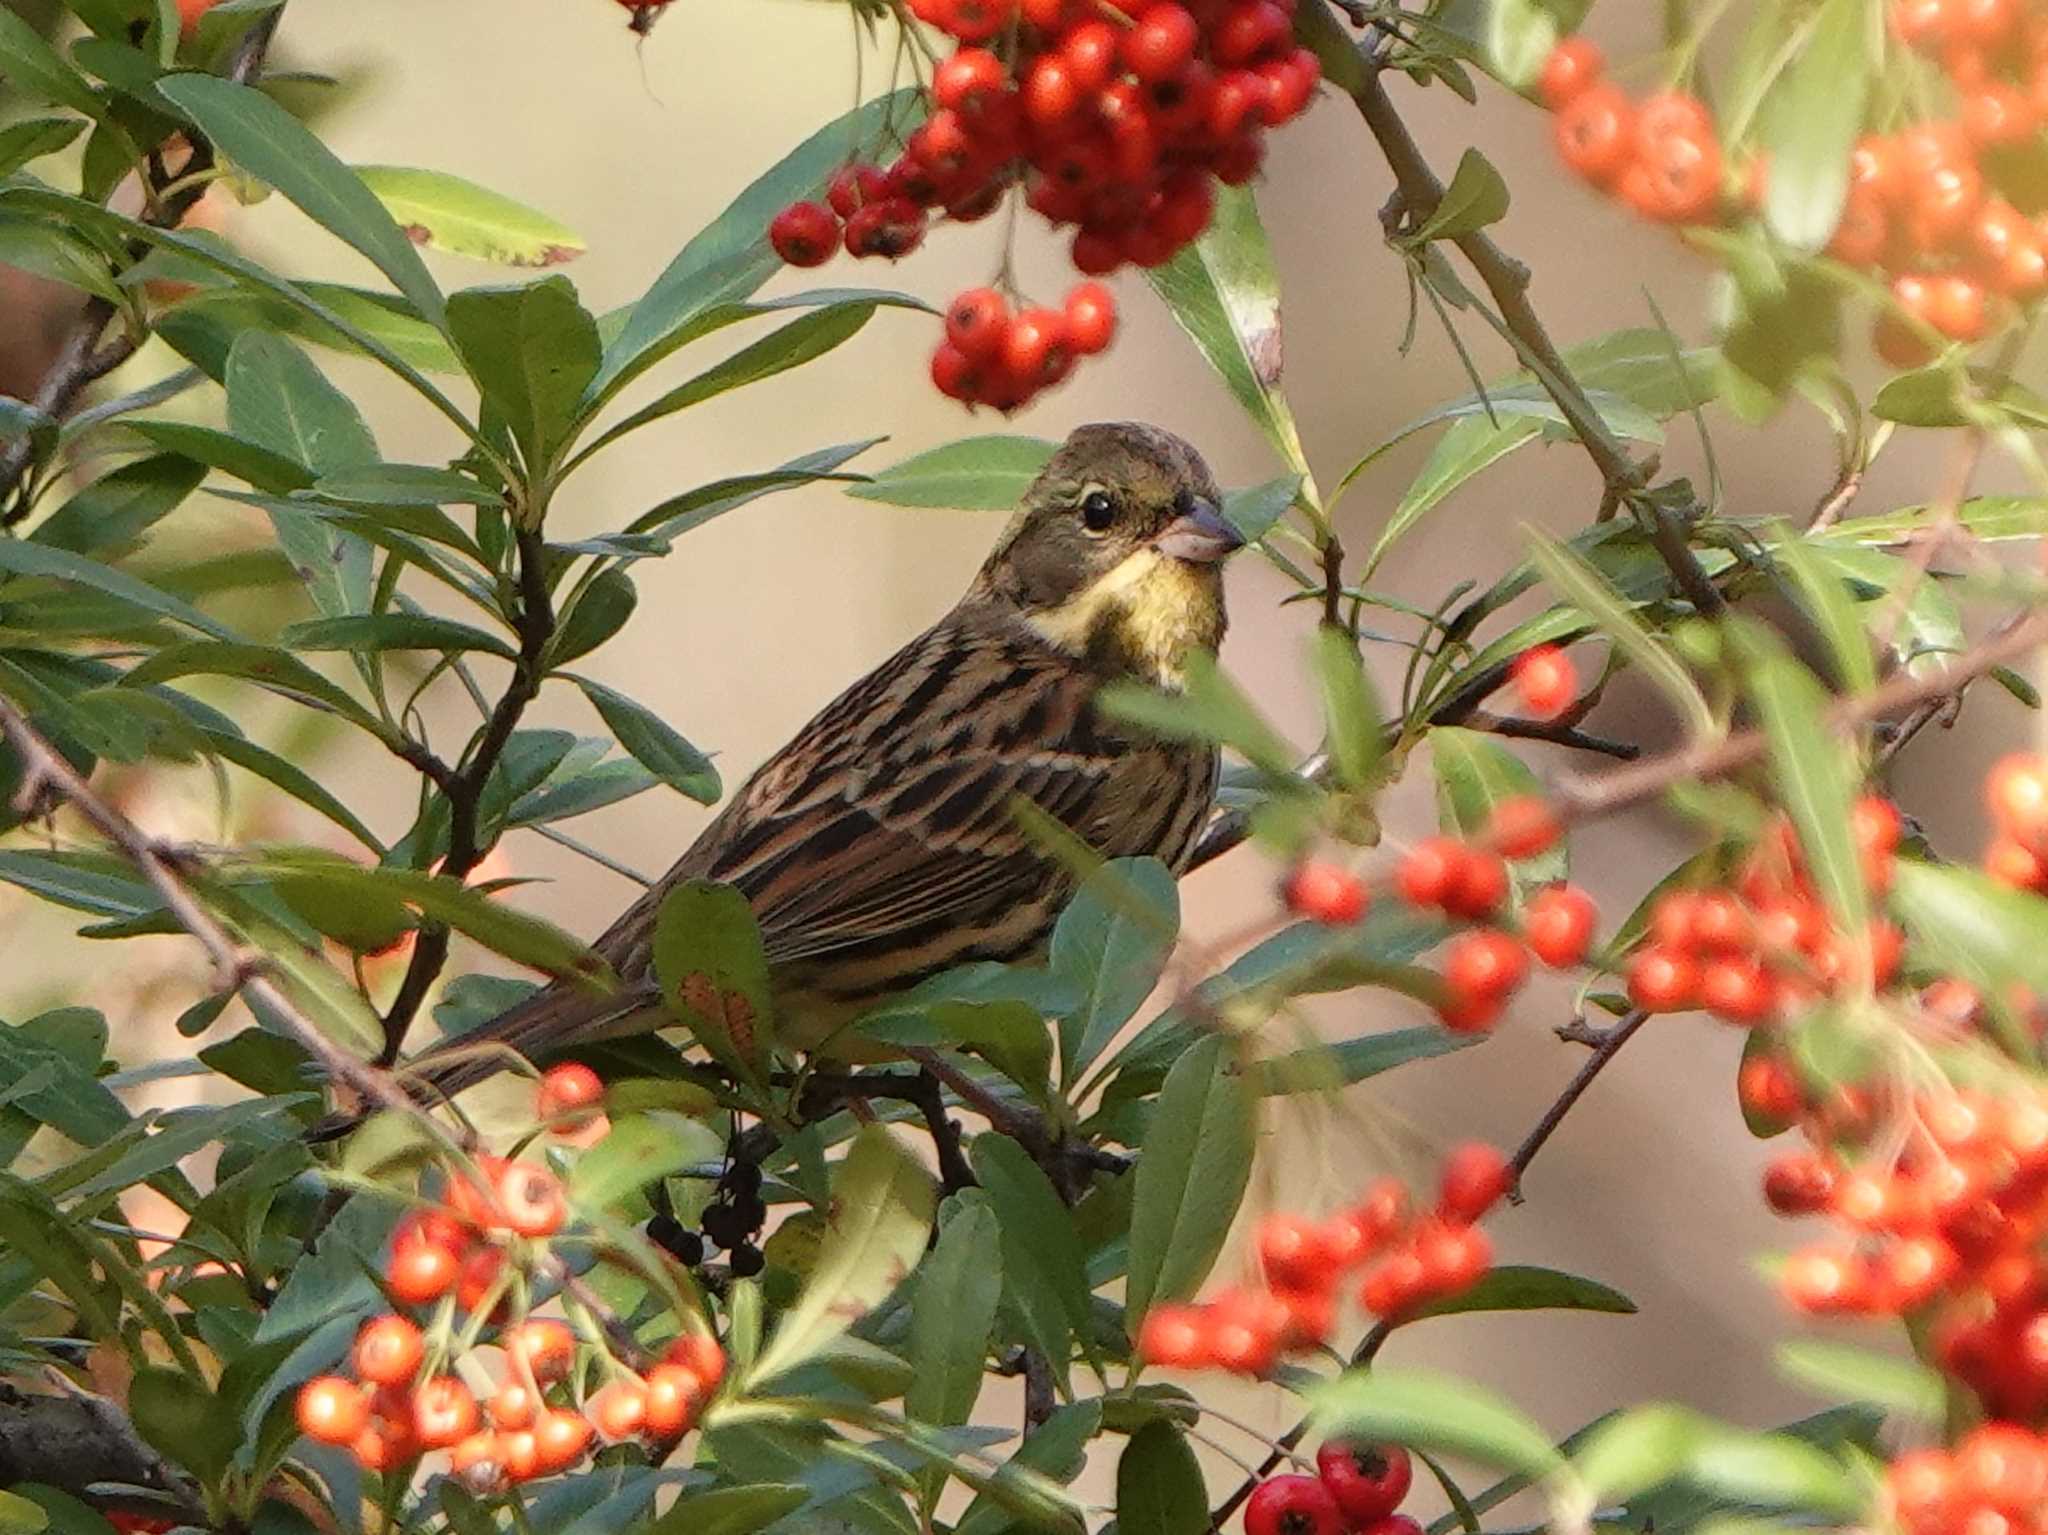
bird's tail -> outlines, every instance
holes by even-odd
[[[637,989],[603,996],[560,982],[544,987],[493,1018],[405,1064],[398,1073],[401,1083],[424,1107],[437,1104],[514,1065],[518,1058],[532,1058],[629,1031],[655,1000]],[[365,1118],[373,1106],[362,1106],[328,1116],[309,1132],[310,1140],[330,1140],[348,1132]]]

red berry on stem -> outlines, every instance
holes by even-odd
[[[933,73],[932,96],[938,106],[971,114],[1003,94],[1008,86],[1007,70],[995,54],[984,49],[969,47],[959,49],[939,65]]]
[[[1063,305],[1071,348],[1079,355],[1092,355],[1107,349],[1114,336],[1117,323],[1116,303],[1111,291],[1100,283],[1089,282],[1076,285],[1069,292]]]
[[[1493,808],[1488,821],[1486,840],[1503,858],[1518,859],[1531,857],[1553,848],[1563,832],[1554,807],[1546,800],[1536,795],[1515,795],[1501,801]]]
[[[1538,80],[1538,92],[1544,104],[1552,111],[1560,111],[1602,80],[1605,69],[1604,54],[1597,44],[1582,36],[1573,35],[1557,43],[1546,60]]]
[[[832,211],[841,218],[848,217],[860,207],[886,195],[886,176],[879,166],[858,162],[844,167],[835,173],[828,184],[827,201]]]
[[[295,1400],[296,1419],[301,1432],[317,1442],[332,1445],[350,1445],[364,1430],[370,1421],[367,1395],[353,1382],[337,1376],[324,1376],[307,1381],[300,1389]]]
[[[422,1447],[430,1449],[451,1447],[475,1432],[479,1418],[477,1403],[466,1385],[455,1377],[443,1375],[425,1380],[416,1387],[412,1396],[412,1423],[414,1435]]]
[[[1397,1445],[1330,1440],[1317,1449],[1316,1462],[1320,1478],[1351,1525],[1362,1528],[1388,1516],[1400,1506],[1412,1484],[1412,1460],[1407,1450]]]
[[[1200,1308],[1189,1305],[1157,1305],[1148,1310],[1141,1324],[1137,1344],[1139,1355],[1148,1363],[1167,1368],[1190,1369],[1202,1367],[1210,1362],[1208,1317]]]
[[[1294,869],[1285,883],[1283,897],[1290,911],[1303,918],[1328,925],[1346,925],[1362,919],[1369,905],[1369,894],[1363,881],[1355,874],[1339,865],[1321,860],[1305,860]]]
[[[1445,980],[1456,995],[1484,999],[1499,999],[1515,989],[1527,977],[1528,955],[1516,938],[1495,929],[1477,929],[1460,935],[1448,948],[1444,968]]]
[[[930,366],[930,377],[935,387],[946,397],[968,404],[976,403],[981,397],[984,380],[981,365],[949,342],[942,342],[932,355]]]
[[[966,290],[956,296],[948,307],[944,322],[947,342],[970,359],[987,359],[1000,351],[1010,319],[1009,307],[1002,294],[990,286]]]
[[[1441,907],[1456,881],[1466,858],[1466,848],[1449,837],[1435,836],[1420,842],[1401,859],[1396,871],[1396,885],[1404,900],[1418,907]]]
[[[1252,1494],[1245,1507],[1244,1524],[1245,1535],[1343,1535],[1346,1520],[1333,1494],[1321,1479],[1302,1475],[1289,1474],[1268,1477]]]
[[[424,1358],[424,1344],[419,1328],[407,1319],[391,1313],[368,1320],[357,1335],[352,1356],[356,1375],[363,1381],[382,1386],[401,1386],[411,1382]]]
[[[1002,362],[1006,370],[1029,388],[1036,388],[1055,381],[1063,375],[1065,362],[1071,353],[1066,333],[1066,321],[1062,312],[1042,307],[1031,307],[1018,313],[1007,329],[1001,351]]]
[[[460,1269],[460,1260],[453,1249],[415,1237],[394,1247],[386,1268],[386,1283],[394,1298],[407,1305],[422,1305],[437,1298],[455,1285]]]
[[[1628,994],[1636,1006],[1653,1013],[1683,1010],[1693,1005],[1698,988],[1698,971],[1692,959],[1682,952],[1653,944],[1637,952],[1629,962],[1627,973]]]
[[[783,209],[772,221],[769,230],[770,244],[780,259],[794,267],[815,267],[830,259],[839,244],[839,222],[830,208],[815,202],[797,202]]]
[[[1536,957],[1548,967],[1560,969],[1576,966],[1584,957],[1590,943],[1597,913],[1593,900],[1582,890],[1566,883],[1546,887],[1531,897],[1524,916],[1523,937]]]
[[[541,1078],[537,1095],[536,1112],[541,1119],[552,1122],[562,1129],[577,1128],[595,1119],[604,1095],[604,1082],[589,1066],[575,1062],[565,1062],[550,1068]]]
[[[1628,164],[1632,155],[1634,111],[1625,94],[1611,83],[1599,82],[1581,92],[1556,114],[1552,130],[1560,155],[1574,172],[1596,185],[1610,186]]]
[[[1555,645],[1539,645],[1523,652],[1512,663],[1510,675],[1525,710],[1541,718],[1554,718],[1571,705],[1578,691],[1576,670],[1568,656]]]
[[[1459,863],[1454,880],[1444,899],[1444,909],[1452,915],[1477,920],[1492,916],[1506,901],[1509,891],[1509,878],[1505,863],[1500,856],[1488,850],[1466,847]]]
[[[1438,1213],[1443,1220],[1456,1224],[1469,1224],[1483,1217],[1513,1185],[1513,1172],[1504,1156],[1493,1146],[1479,1142],[1467,1142],[1455,1148],[1445,1159],[1440,1178]]]
[[[1186,7],[1168,0],[1148,7],[1122,39],[1122,57],[1128,69],[1142,81],[1157,82],[1176,75],[1192,60],[1200,35],[1200,28]]]

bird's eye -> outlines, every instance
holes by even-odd
[[[1092,532],[1105,532],[1114,520],[1116,509],[1115,502],[1107,492],[1096,490],[1090,492],[1080,504],[1080,514],[1085,527]]]

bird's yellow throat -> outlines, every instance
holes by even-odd
[[[1076,655],[1103,657],[1160,686],[1182,687],[1186,659],[1192,650],[1214,649],[1221,639],[1221,612],[1212,572],[1146,548],[1138,550],[1060,606],[1031,614],[1028,621],[1049,643]]]

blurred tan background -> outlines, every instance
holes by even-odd
[[[852,32],[842,7],[794,0],[679,0],[643,46],[610,0],[294,0],[283,33],[295,63],[363,66],[370,86],[335,118],[329,140],[347,160],[443,167],[533,203],[584,233],[592,249],[568,270],[594,311],[625,303],[755,174],[852,99]],[[1766,1150],[1743,1133],[1732,1096],[1738,1038],[1697,1018],[1656,1022],[1621,1055],[1533,1168],[1525,1205],[1495,1221],[1502,1259],[1563,1266],[1619,1286],[1642,1307],[1633,1319],[1546,1314],[1433,1322],[1399,1335],[1387,1359],[1452,1366],[1493,1383],[1561,1434],[1611,1405],[1670,1395],[1757,1424],[1822,1406],[1774,1380],[1769,1344],[1788,1328],[1751,1258],[1792,1238],[1753,1193]],[[718,759],[730,786],[828,698],[953,601],[1000,523],[987,515],[885,509],[818,488],[760,502],[688,536],[671,559],[637,566],[638,616],[586,669],[650,704]],[[1391,181],[1348,103],[1330,97],[1274,143],[1263,200],[1287,300],[1287,387],[1324,486],[1408,419],[1468,386],[1427,311],[1404,359],[1405,279],[1376,222]],[[866,468],[1001,422],[966,417],[925,382],[933,321],[887,312],[827,361],[676,417],[581,473],[555,511],[558,536],[606,531],[680,489],[835,442],[888,433]],[[1489,88],[1479,108],[1393,82],[1433,162],[1447,174],[1466,145],[1481,145],[1516,191],[1502,241],[1534,266],[1537,305],[1562,343],[1650,320],[1649,293],[1688,340],[1704,337],[1711,272],[1685,249],[1563,180],[1537,112]],[[1570,1013],[1569,989],[1541,981],[1485,1047],[1403,1070],[1350,1097],[1353,1119],[1276,1112],[1265,1158],[1290,1204],[1334,1203],[1380,1164],[1415,1172],[1435,1149],[1466,1136],[1514,1145],[1581,1062],[1582,1050],[1550,1034]],[[1229,485],[1278,472],[1259,438],[1140,279],[1114,280],[1125,314],[1120,344],[1013,424],[1043,437],[1103,417],[1145,416],[1193,439]],[[1513,560],[1521,521],[1571,529],[1592,515],[1598,484],[1583,454],[1563,446],[1526,450],[1440,510],[1385,568],[1387,590],[1428,606],[1463,578],[1486,581]],[[1796,411],[1762,432],[1709,412],[1732,510],[1803,518],[1833,479],[1832,447],[1812,413]],[[1249,556],[1234,570],[1227,664],[1306,742],[1314,725],[1296,672],[1311,610],[1276,607],[1280,580]],[[1920,744],[1900,776],[1907,805],[1949,849],[1975,848],[1975,804],[1952,796],[2024,722],[2002,693],[1973,695],[1964,731]],[[1615,921],[1686,849],[1681,828],[1648,814],[1584,833],[1577,868]],[[514,898],[588,936],[633,894],[626,882],[528,835],[509,845],[514,872],[548,878]],[[661,790],[567,828],[650,874],[685,847],[708,813]],[[901,283],[935,302],[994,271],[1001,220],[939,235],[898,270],[830,268],[822,281]],[[287,271],[365,279],[366,269],[275,198],[238,214],[230,234]],[[390,457],[430,462],[455,450],[450,434],[373,368],[322,359],[365,407]],[[0,905],[18,941],[0,999],[10,1011],[57,996],[107,954],[71,939],[27,950],[27,936],[66,928]],[[1190,932],[1215,936],[1270,909],[1272,868],[1243,850],[1191,877],[1184,890]],[[1339,522],[1354,551],[1366,547],[1430,444],[1428,435],[1388,455],[1343,504]],[[97,975],[129,1060],[180,1051],[165,1014]],[[382,758],[348,758],[350,799],[381,794],[380,833],[402,829],[411,783]],[[1333,1038],[1422,1021],[1403,1006],[1361,993],[1322,1005],[1317,1024]],[[1931,492],[1932,460],[1897,450],[1872,478],[1864,505],[1879,508]],[[1390,800],[1390,834],[1413,837],[1433,813],[1424,762]],[[1026,222],[1021,272],[1043,295],[1064,290],[1057,250]],[[1663,728],[1654,702],[1624,690],[1593,721],[1615,733]],[[548,692],[528,722],[598,729],[573,688]],[[1238,1410],[1278,1431],[1293,1404],[1270,1390],[1243,1393]],[[1665,464],[1705,481],[1690,425],[1675,422]],[[447,286],[508,280],[509,273],[430,256]],[[1465,338],[1490,376],[1512,361],[1477,323]],[[1538,747],[1527,752],[1540,771],[1600,766]],[[1650,46],[1646,35],[1596,27],[1618,54]],[[1622,23],[1647,27],[1651,7],[1607,6]],[[1382,681],[1394,692],[1399,656],[1382,652]]]

